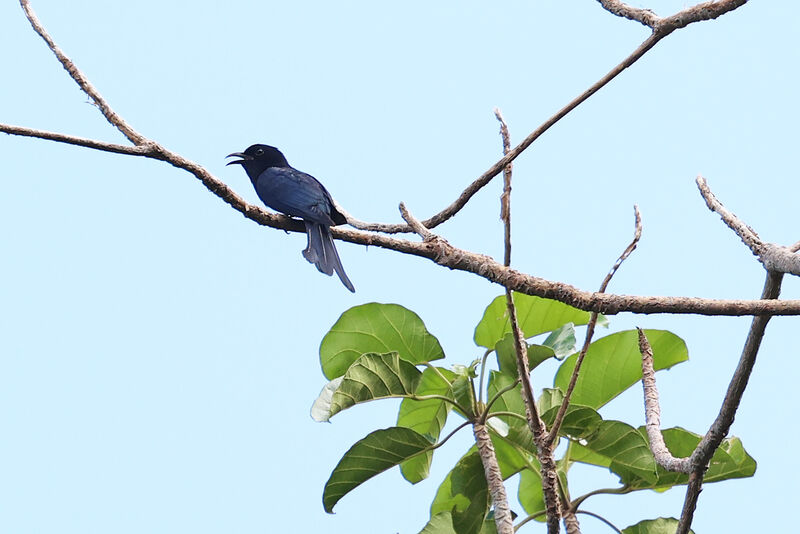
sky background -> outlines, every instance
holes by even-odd
[[[483,353],[472,341],[474,326],[501,288],[471,274],[450,271],[421,258],[339,242],[340,256],[357,291],[353,296],[335,280],[321,275],[299,255],[306,237],[257,226],[211,194],[192,176],[167,164],[38,140],[1,135],[0,140],[0,424],[0,533],[221,533],[302,532],[415,534],[427,523],[429,503],[443,477],[469,445],[467,432],[437,451],[430,479],[411,487],[394,468],[344,497],[330,516],[321,507],[323,485],[344,451],[369,432],[395,423],[397,402],[360,405],[321,425],[309,417],[310,406],[325,383],[318,361],[319,341],[345,309],[366,302],[398,303],[417,312],[445,349],[448,364],[469,362]],[[225,167],[225,155],[258,142],[279,146],[293,165],[318,177],[345,209],[362,220],[398,222],[400,200],[421,219],[438,211],[497,160],[502,150],[493,108],[501,108],[516,142],[627,56],[648,34],[644,26],[612,16],[591,0],[523,2],[123,2],[34,0],[33,6],[51,35],[121,115],[144,135],[201,164],[251,202],[259,201],[240,167]],[[639,204],[644,222],[643,242],[614,278],[609,291],[626,294],[758,298],[764,271],[735,235],[706,208],[693,181],[702,172],[721,201],[769,241],[788,245],[800,239],[797,222],[798,12],[783,2],[751,2],[731,14],[678,31],[544,135],[514,163],[514,267],[529,273],[594,291],[633,233],[633,204]],[[749,387],[732,429],[759,463],[755,477],[707,485],[700,497],[695,532],[754,532],[783,519],[775,511],[797,506],[799,469],[791,454],[799,436],[792,419],[798,372],[795,318],[772,319]],[[31,29],[17,3],[0,3],[0,122],[122,142]],[[622,315],[611,317],[611,332],[639,326],[672,330],[688,343],[690,361],[658,375],[663,424],[704,433],[715,416],[745,338],[750,319]],[[502,259],[502,228],[498,218],[500,182],[496,180],[438,232],[457,246]],[[642,519],[679,515],[685,489],[589,499],[585,506],[623,528]],[[641,390],[637,385],[602,410],[603,416],[643,425]],[[608,471],[577,466],[571,473],[571,494],[617,485]],[[652,1],[642,5],[666,16],[686,6],[685,1]],[[536,388],[552,386],[553,365],[533,375]],[[606,526],[583,516],[583,532],[609,532]],[[800,298],[797,279],[785,280],[783,297]],[[542,525],[530,523],[520,532],[544,532]]]

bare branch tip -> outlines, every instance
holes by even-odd
[[[433,233],[428,230],[420,221],[413,216],[402,201],[399,204],[399,209],[402,217],[415,233],[419,235],[423,240],[427,241],[432,239],[435,237]]]

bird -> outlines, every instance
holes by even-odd
[[[329,276],[336,272],[343,285],[351,292],[355,292],[355,288],[347,276],[342,265],[330,231],[330,227],[347,223],[346,217],[337,209],[329,192],[316,178],[292,167],[280,150],[272,146],[261,144],[254,144],[242,152],[232,153],[225,157],[236,157],[240,159],[230,161],[226,165],[238,164],[242,166],[254,187],[258,197],[265,205],[286,215],[303,219],[308,239],[307,247],[302,251],[303,256],[321,272]]]

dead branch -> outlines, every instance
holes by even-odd
[[[642,368],[645,409],[646,429],[648,436],[650,449],[657,463],[666,470],[689,474],[691,470],[691,463],[689,458],[677,458],[672,455],[666,445],[661,430],[659,397],[656,383],[652,348],[643,330],[637,327],[639,340],[639,349],[642,356]]]
[[[713,455],[727,434],[732,424],[751,374],[770,316],[754,317],[738,364],[735,370],[717,417],[690,457],[691,471],[682,513],[676,534],[685,534],[689,532],[706,469]],[[778,299],[783,278],[783,273],[768,272],[761,299],[770,300]]]
[[[800,275],[800,257],[790,248],[775,244],[762,241],[756,232],[742,221],[722,204],[711,191],[704,177],[698,175],[696,182],[701,194],[710,210],[719,214],[724,223],[739,236],[742,241],[746,245],[765,267],[769,271]]]
[[[592,340],[599,314],[592,311],[587,327],[584,343],[580,351],[561,405],[549,432],[548,441],[552,446],[557,441],[559,430],[567,411],[572,394],[575,388],[582,364]],[[642,234],[642,223],[641,216],[638,206],[634,205],[635,219],[635,230],[633,239],[613,265],[601,283],[598,293],[603,294],[614,275],[622,264],[636,248]]]

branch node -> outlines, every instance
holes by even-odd
[[[399,208],[401,215],[411,228],[417,234],[422,238],[425,243],[436,239],[436,236],[431,232],[417,219],[410,212],[406,207],[404,203],[400,201]]]
[[[766,270],[777,272],[800,275],[800,256],[794,253],[793,247],[785,247],[762,241],[756,232],[725,207],[716,197],[710,189],[704,177],[698,175],[696,182],[697,186],[709,209],[719,215],[724,223],[739,236],[742,241],[760,261]]]

